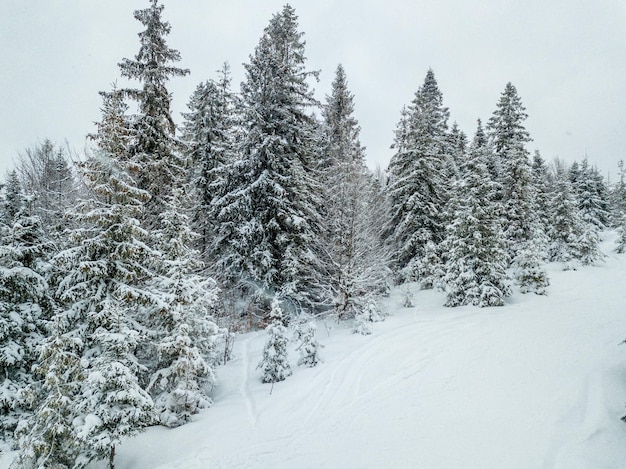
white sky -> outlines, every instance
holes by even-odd
[[[320,82],[314,85],[319,100],[327,94],[338,62],[344,65],[355,100],[355,114],[362,127],[361,137],[371,166],[386,166],[392,153],[389,149],[401,107],[409,102],[432,66],[453,120],[471,137],[477,118],[489,119],[508,80],[514,83],[530,116],[526,124],[533,138],[530,149],[539,149],[545,158],[581,159],[585,154],[604,171],[616,175],[617,161],[626,158],[626,4],[625,0],[440,0],[436,1],[392,0],[292,0],[307,42],[308,68],[321,70]],[[143,28],[131,13],[148,5],[148,0],[0,0],[0,175],[12,165],[13,156],[47,138],[59,144],[65,140],[79,152],[85,145],[85,134],[94,130],[93,122],[100,118],[100,90],[108,90],[113,81],[121,82],[117,63],[124,57],[133,57],[139,49],[137,33]],[[198,82],[214,77],[224,61],[231,62],[234,90],[244,78],[242,63],[247,62],[272,14],[281,10],[284,0],[165,0],[164,18],[173,26],[167,43],[182,53],[180,66],[192,69],[189,76],[172,80],[169,88],[173,95],[176,122]]]

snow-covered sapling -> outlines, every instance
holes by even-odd
[[[624,221],[623,221],[622,225],[618,231],[620,235],[616,243],[617,245],[616,252],[619,253],[625,253],[626,251],[626,217],[624,217]]]
[[[597,261],[602,261],[607,256],[599,249],[600,239],[596,226],[590,224],[586,224],[585,228],[580,236],[578,240],[578,249],[579,259],[582,265],[585,266],[591,265]]]
[[[413,298],[413,294],[408,284],[406,284],[406,288],[403,303],[403,307],[408,308],[412,308],[414,305]]]
[[[549,280],[543,264],[541,246],[533,240],[529,240],[524,243],[518,252],[514,263],[516,270],[515,277],[520,288],[520,293],[534,293],[540,295],[546,295],[546,288],[549,284]]]
[[[323,346],[316,340],[316,331],[317,329],[315,323],[311,322],[306,325],[306,329],[304,331],[300,331],[299,336],[300,344],[297,349],[300,353],[300,357],[298,361],[298,365],[303,365],[309,367],[314,367],[320,362],[319,349]]]
[[[286,328],[283,322],[283,312],[279,300],[275,297],[272,301],[270,315],[271,323],[266,327],[267,339],[263,352],[263,356],[258,366],[262,371],[261,382],[266,383],[273,383],[285,380],[292,372],[288,359],[287,345],[288,341]]]
[[[383,319],[380,311],[374,299],[370,298],[365,304],[364,307],[360,308],[355,316],[353,328],[353,333],[357,333],[363,335],[368,335],[372,333],[372,323],[382,321]]]

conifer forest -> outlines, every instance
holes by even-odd
[[[243,333],[260,332],[264,343],[255,373],[267,389],[292,378],[297,369],[325,367],[322,323],[349,328],[351,337],[376,336],[375,326],[390,314],[384,305],[394,291],[404,308],[420,307],[415,293],[438,292],[442,308],[487,308],[505,316],[511,304],[551,295],[551,276],[600,266],[608,256],[626,252],[626,169],[620,161],[617,179],[609,182],[588,158],[571,163],[545,160],[538,150],[531,153],[526,110],[514,84],[507,82],[492,110],[467,134],[453,121],[433,69],[424,68],[424,79],[389,126],[393,155],[386,169],[368,168],[347,69],[339,64],[322,103],[314,97],[313,85],[319,72],[308,67],[304,39],[295,10],[288,4],[270,18],[248,60],[242,85],[233,85],[229,63],[199,84],[187,101],[187,112],[173,116],[169,82],[190,73],[179,65],[181,54],[167,42],[170,31],[161,0],[147,0],[146,8],[133,12],[141,30],[135,56],[119,59],[119,78],[134,84],[100,91],[102,112],[83,155],[46,140],[27,149],[3,179],[0,192],[0,432],[13,469],[115,467],[121,443],[153,426],[176,428],[187,424],[212,405],[221,370],[236,357],[232,349]],[[602,251],[603,235],[615,232],[616,243]],[[295,363],[288,358],[293,346],[300,356]]]

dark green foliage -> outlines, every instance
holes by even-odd
[[[418,89],[410,107],[404,111],[397,128],[394,146],[396,151],[389,164],[389,181],[386,190],[390,200],[390,220],[386,229],[388,241],[393,250],[395,268],[398,273],[406,268],[410,263],[423,257],[426,244],[430,241],[438,243],[444,238],[443,209],[449,196],[447,187],[446,163],[448,159],[448,145],[447,122],[449,114],[448,109],[443,106],[443,97],[435,79],[433,71],[429,69],[423,85]]]
[[[46,326],[54,308],[54,302],[51,296],[52,289],[48,282],[48,276],[50,269],[49,259],[53,253],[54,246],[46,237],[39,217],[31,214],[32,199],[19,193],[15,194],[8,193],[8,196],[16,195],[9,205],[5,198],[5,206],[17,209],[8,225],[0,221],[0,374],[0,410],[3,416],[0,420],[0,430],[9,441],[18,421],[26,416],[31,409],[33,403],[29,397],[29,388],[37,384],[31,370],[39,356],[39,347],[47,333]]]
[[[146,29],[139,33],[141,47],[134,59],[124,59],[119,65],[123,77],[137,80],[143,85],[141,89],[124,89],[123,94],[138,103],[138,113],[132,117],[129,156],[135,164],[141,167],[141,172],[137,174],[138,187],[148,192],[150,198],[142,218],[148,221],[148,226],[158,226],[158,215],[162,210],[164,202],[171,190],[173,181],[183,180],[185,173],[185,162],[179,151],[180,144],[175,137],[175,125],[171,115],[171,95],[165,86],[171,77],[188,75],[189,71],[172,65],[180,60],[180,53],[166,44],[165,38],[170,32],[171,26],[160,18],[164,7],[156,0],[151,0],[149,8],[135,11],[134,16]]]
[[[511,294],[506,268],[509,260],[505,248],[505,241],[500,223],[498,205],[496,199],[498,184],[490,179],[486,161],[490,150],[482,138],[482,128],[480,123],[462,171],[464,178],[454,182],[452,196],[447,211],[449,222],[442,248],[445,260],[444,273],[442,281],[446,292],[446,306],[457,306],[471,304],[482,307],[504,305],[505,298]]]
[[[237,159],[225,165],[218,194],[224,194],[213,201],[213,212],[218,215],[219,231],[216,238],[214,256],[227,284],[266,297],[278,291],[293,311],[311,307],[321,301],[318,274],[319,259],[314,249],[321,233],[321,221],[319,210],[321,190],[312,171],[315,145],[315,120],[307,113],[316,103],[306,80],[315,73],[306,70],[302,35],[297,28],[297,18],[291,6],[286,6],[271,19],[246,67],[246,79],[242,86],[242,135]]]
[[[230,70],[228,64],[224,64],[219,81],[209,80],[198,85],[188,104],[189,112],[183,114],[183,140],[185,144],[185,153],[189,159],[190,169],[190,178],[197,192],[197,201],[193,210],[193,227],[200,235],[197,243],[204,262],[210,263],[211,244],[217,229],[216,223],[217,214],[213,212],[212,201],[222,195],[219,190],[223,183],[222,179],[224,166],[234,160],[236,137],[235,133],[236,125],[235,106],[237,99],[230,90]]]
[[[501,198],[503,210],[502,215],[502,223],[511,258],[513,261],[520,246],[531,239],[538,223],[536,207],[536,189],[533,183],[529,154],[524,145],[531,140],[524,124],[527,114],[515,87],[509,82],[505,88],[494,112],[487,125],[490,137],[494,145],[494,150],[501,167],[499,178],[502,187]]]

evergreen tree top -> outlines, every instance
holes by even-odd
[[[340,63],[337,68],[335,78],[331,85],[332,89],[330,96],[326,95],[326,103],[323,108],[323,115],[330,151],[328,164],[336,163],[347,160],[364,161],[364,149],[359,140],[360,127],[357,120],[353,115],[354,109],[353,96],[348,89],[347,78],[343,67]]]
[[[167,46],[165,38],[171,31],[171,27],[168,22],[162,21],[161,16],[164,6],[158,4],[158,0],[151,0],[149,8],[135,11],[133,16],[147,28],[138,34],[141,46],[134,60],[124,59],[119,65],[123,76],[136,79],[147,84],[157,85],[163,83],[163,79],[169,76],[183,76],[188,74],[189,70],[165,65],[180,61],[181,57],[178,51]]]
[[[433,70],[429,69],[424,80],[423,84],[416,93],[411,106],[411,113],[414,127],[417,132],[426,136],[441,135],[447,131],[447,121],[449,117],[449,109],[443,106],[443,95],[438,86]]]
[[[477,119],[477,129],[475,135],[474,134],[473,146],[479,148],[485,146],[487,143],[487,135],[486,135],[484,127],[483,127],[481,119]]]
[[[281,12],[273,15],[250,59],[250,63],[245,65],[248,80],[242,84],[242,91],[244,95],[260,91],[270,107],[275,109],[282,104],[292,104],[295,96],[299,97],[300,105],[307,105],[318,104],[313,97],[313,91],[309,89],[306,80],[309,76],[318,77],[318,71],[305,71],[305,42],[303,38],[304,33],[298,31],[298,19],[293,8],[286,4]],[[261,88],[255,91],[255,85]]]
[[[10,225],[19,211],[21,206],[21,186],[18,175],[16,170],[13,170],[7,174],[4,190],[2,211],[0,221]]]
[[[122,76],[137,80],[143,84],[143,90],[124,89],[125,94],[138,101],[141,112],[144,116],[149,116],[155,120],[149,127],[164,129],[170,135],[174,134],[175,127],[170,114],[171,97],[165,86],[170,77],[179,76],[184,76],[190,73],[188,69],[184,69],[171,65],[181,60],[180,53],[167,45],[165,38],[170,32],[171,28],[168,22],[162,21],[161,16],[164,6],[158,4],[158,0],[151,0],[151,6],[146,9],[134,11],[134,17],[142,23],[146,29],[138,34],[140,39],[140,50],[133,60],[124,58],[118,65]],[[146,146],[145,142],[141,145]]]
[[[515,87],[510,81],[506,86],[501,96],[493,115],[489,120],[487,127],[494,139],[496,153],[502,155],[514,147],[517,148],[523,144],[531,141],[530,135],[523,125],[528,116]]]
[[[126,114],[128,107],[124,100],[123,93],[117,89],[115,82],[111,91],[101,91],[99,93],[102,98],[102,106],[101,108],[102,120],[96,123],[98,129],[96,134],[90,136],[97,144],[100,149],[108,154],[116,157],[121,160],[127,157],[125,155],[130,135],[130,126]]]

